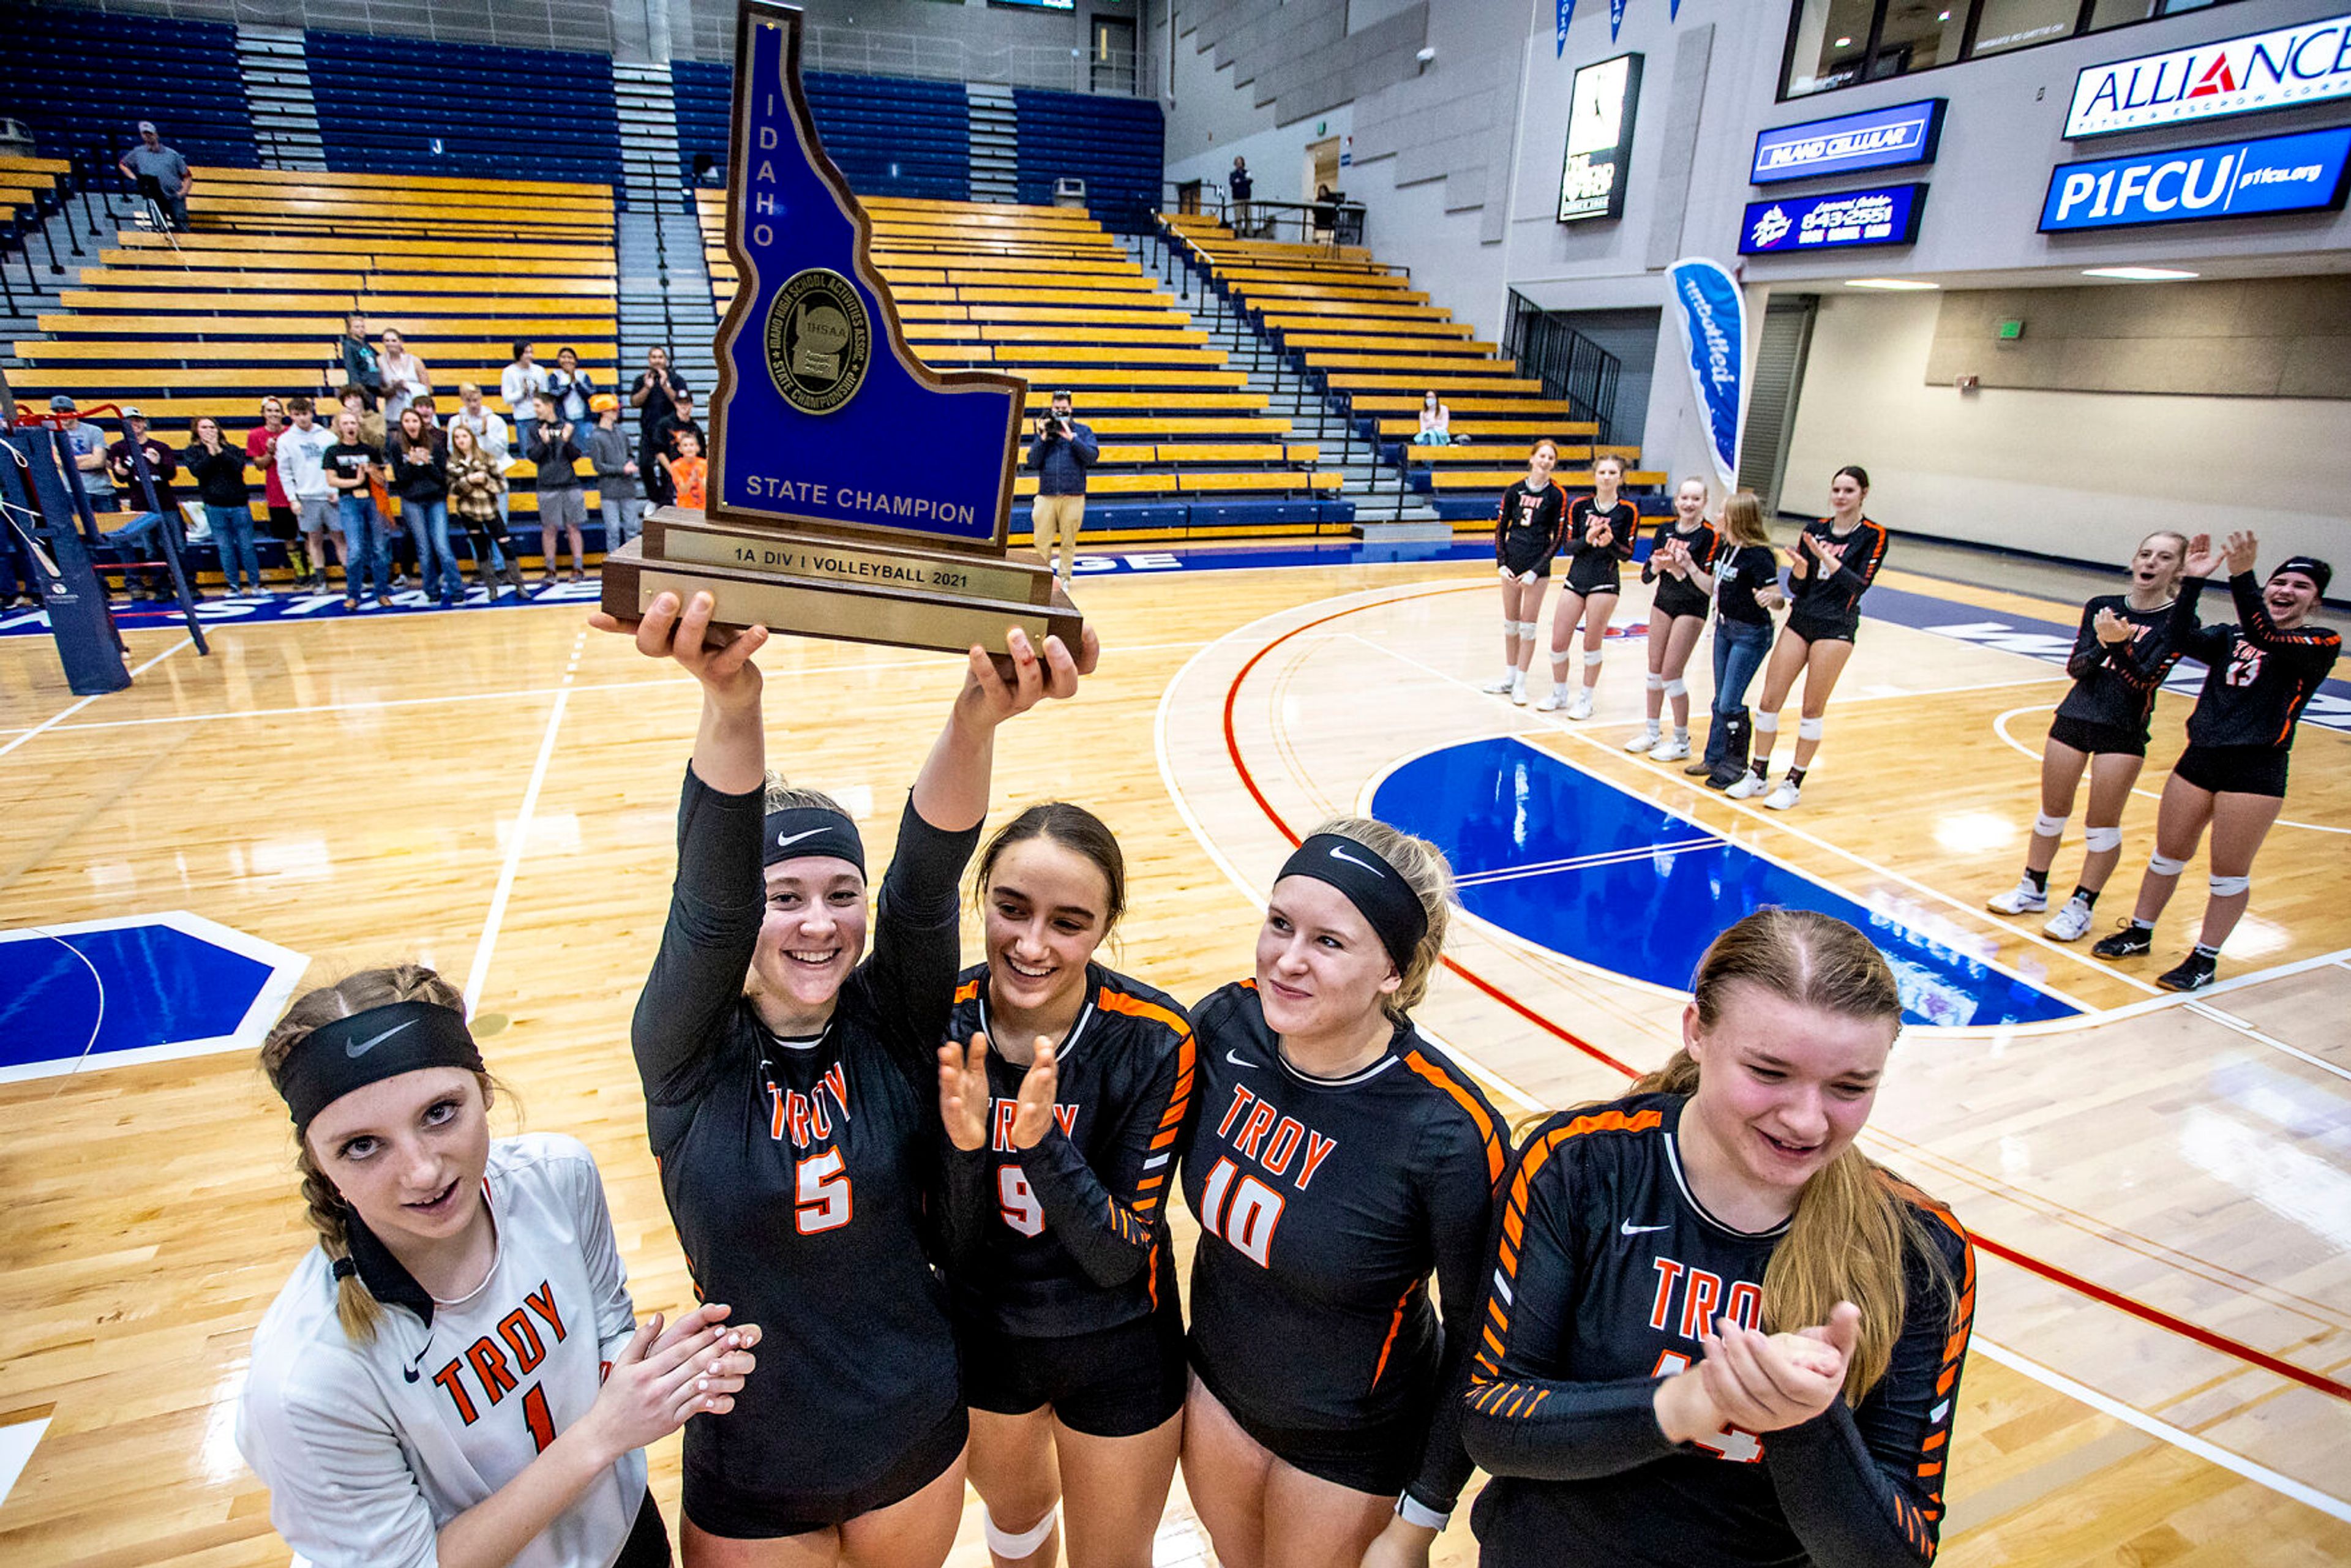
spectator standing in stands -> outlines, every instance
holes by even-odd
[[[1250,220],[1250,202],[1253,192],[1253,181],[1247,168],[1244,156],[1236,155],[1228,182],[1228,193],[1233,227],[1237,235],[1246,233]]]
[[[508,424],[503,417],[486,406],[479,385],[468,381],[460,384],[460,409],[450,420],[452,430],[460,423],[469,429],[481,450],[496,468],[500,480],[496,492],[496,513],[501,544],[505,542],[509,518],[509,497],[507,477],[516,460]]]
[[[505,552],[507,490],[503,452],[496,456],[484,447],[472,426],[461,415],[453,417],[448,429],[448,507],[472,546],[481,583],[492,602],[496,599],[501,580],[521,596],[520,575]]]
[[[287,403],[291,422],[273,444],[273,470],[295,509],[309,576],[298,585],[322,593],[329,589],[326,540],[335,521],[336,496],[324,473],[324,454],[336,441],[331,431],[316,422],[313,400],[297,395]],[[346,583],[350,580],[349,550],[344,555]]]
[[[558,417],[582,429],[591,426],[594,417],[591,404],[596,393],[590,375],[580,367],[577,351],[569,346],[559,350],[557,369],[547,373],[546,390],[555,397]]]
[[[567,532],[572,560],[570,581],[584,581],[584,553],[581,530],[585,521],[584,495],[575,465],[580,452],[574,439],[575,426],[557,419],[553,399],[542,391],[535,399],[536,417],[528,444],[528,455],[537,466],[537,490],[544,564],[543,583],[551,584],[557,580],[556,533],[559,526]]]
[[[225,441],[217,420],[208,415],[196,419],[192,442],[184,454],[187,470],[197,485],[199,499],[208,518],[227,594],[263,591],[254,540],[250,497],[245,476],[247,459],[244,450]]]
[[[619,400],[615,394],[597,394],[590,402],[596,423],[588,434],[588,455],[598,478],[606,554],[610,554],[641,532],[643,503],[640,497],[639,466],[632,454],[628,434],[619,428]]]
[[[692,426],[677,431],[677,451],[674,456],[664,456],[662,460],[677,507],[692,510],[705,510],[706,504],[706,463],[702,456],[699,432]]]
[[[695,418],[693,392],[681,384],[675,391],[673,412],[655,425],[653,439],[657,465],[661,476],[659,490],[663,504],[684,504],[677,500],[675,488],[670,480],[667,461],[680,455],[679,437],[689,432],[695,435],[706,452],[707,437]]]
[[[448,478],[446,457],[439,435],[425,424],[420,413],[413,407],[403,412],[388,447],[393,488],[402,499],[403,523],[414,540],[421,565],[419,585],[430,593],[437,567],[442,584],[438,601],[445,609],[464,596],[464,583],[450,548],[447,509]]]
[[[501,373],[501,395],[507,405],[518,433],[527,430],[533,419],[533,399],[548,386],[547,371],[536,363],[532,345],[523,340],[513,343],[514,360]]]
[[[346,569],[346,610],[358,611],[362,594],[371,589],[380,606],[390,608],[389,560],[381,517],[370,492],[382,483],[381,449],[363,442],[359,415],[347,407],[336,419],[336,440],[322,455],[328,484],[335,491],[343,531]]]
[[[138,408],[126,406],[120,411],[130,434],[107,448],[108,469],[128,493],[134,517],[119,528],[103,531],[103,542],[120,549],[160,549],[162,528],[185,529],[171,481],[176,476],[180,466],[172,447],[148,434],[148,422]],[[151,570],[140,573],[129,585],[133,601],[165,597],[163,576]],[[133,450],[144,455],[152,486],[152,507],[149,507],[147,488],[138,482]]]
[[[141,141],[124,154],[118,166],[126,180],[134,189],[160,199],[175,233],[188,230],[187,196],[193,185],[193,172],[181,153],[162,142],[154,122],[141,120],[136,128]],[[152,177],[155,183],[153,190],[148,192],[141,180]]]
[[[293,508],[276,462],[274,445],[286,428],[284,403],[276,396],[266,396],[260,402],[262,425],[249,432],[244,446],[249,465],[263,473],[265,504],[269,524],[268,537],[280,540],[287,549],[289,568],[296,569],[295,544],[298,533]]]
[[[664,450],[658,443],[661,422],[675,413],[677,394],[691,390],[670,371],[667,350],[657,346],[647,350],[647,367],[634,381],[628,399],[640,415],[639,466],[645,482],[648,497],[656,506],[669,501],[665,478],[654,461]]]
[[[1039,473],[1039,487],[1031,507],[1035,549],[1049,563],[1054,559],[1054,543],[1059,541],[1058,576],[1065,588],[1071,584],[1077,543],[1084,512],[1088,471],[1098,457],[1098,445],[1090,426],[1073,419],[1073,398],[1070,391],[1053,392],[1049,414],[1040,418],[1037,434],[1028,453],[1028,464]]]
[[[350,389],[359,390],[367,410],[375,409],[384,383],[378,350],[368,341],[368,323],[364,315],[354,313],[347,319],[346,333],[338,344],[344,392],[339,394],[347,398]]]
[[[116,493],[109,461],[109,446],[102,430],[80,421],[72,397],[60,393],[49,399],[50,413],[61,416],[61,428],[70,449],[93,513],[106,514],[116,509]]]
[[[388,424],[396,424],[403,412],[420,397],[430,397],[432,391],[431,372],[419,358],[407,350],[400,333],[388,328],[381,334],[381,369],[385,402],[384,413]]]

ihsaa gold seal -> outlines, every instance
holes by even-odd
[[[778,290],[770,308],[766,327],[766,352],[770,373],[781,395],[794,407],[809,414],[826,414],[846,404],[862,383],[872,354],[872,326],[865,306],[850,282],[838,272],[816,267],[796,274]]]

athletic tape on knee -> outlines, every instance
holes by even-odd
[[[2250,875],[2226,877],[2215,876],[2210,877],[2210,890],[2212,897],[2231,897],[2247,894],[2250,888]]]
[[[1550,662],[1556,680],[1563,683],[1572,661],[1572,653],[1567,651],[1554,651],[1550,655]]]
[[[2034,823],[2033,831],[2037,836],[2051,837],[2062,837],[2067,820],[2064,816],[2053,816],[2044,812],[2037,815]]]
[[[1757,713],[1753,719],[1753,728],[1759,736],[1775,736],[1779,728],[1779,720],[1777,713]]]
[[[1663,689],[1669,697],[1679,698],[1686,697],[1688,690],[1687,681],[1677,678],[1665,682]]]
[[[1583,655],[1583,664],[1588,668],[1600,666],[1604,661],[1604,654],[1602,650],[1587,650]]]
[[[2149,873],[2166,876],[2177,876],[2186,868],[2186,861],[2168,857],[2158,852],[2150,855],[2148,868]]]
[[[1662,674],[1653,671],[1647,674],[1646,677],[1646,689],[1653,691],[1663,692],[1667,688]]]
[[[1018,1535],[1008,1534],[998,1526],[983,1503],[983,1532],[987,1547],[998,1556],[1013,1561],[1025,1559],[1033,1554],[1042,1546],[1058,1521],[1058,1503],[1049,1510],[1036,1525],[1029,1530]]]
[[[1800,719],[1797,732],[1801,739],[1819,740],[1824,733],[1824,721],[1818,717],[1804,717]]]
[[[1514,623],[1516,633],[1522,638],[1531,641],[1534,640],[1541,630],[1540,622],[1529,620]]]
[[[2122,846],[2123,837],[2122,830],[2117,826],[2086,828],[2085,835],[2085,847],[2092,852],[2118,852]]]

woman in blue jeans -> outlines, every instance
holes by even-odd
[[[208,518],[227,594],[263,591],[253,532],[250,494],[246,482],[246,455],[243,449],[225,443],[217,420],[203,415],[194,423],[193,442],[183,455],[183,465],[197,483],[200,499]]]
[[[388,442],[392,473],[391,490],[401,497],[403,521],[417,542],[422,588],[430,593],[435,574],[442,580],[438,603],[447,609],[465,596],[465,584],[451,550],[447,510],[448,480],[446,455],[437,432],[428,425],[418,408],[404,409]]]
[[[1717,612],[1713,656],[1715,690],[1706,754],[1685,770],[1691,775],[1706,774],[1708,788],[1726,789],[1744,773],[1751,723],[1745,706],[1748,686],[1768,656],[1773,630],[1770,612],[1785,602],[1778,583],[1779,564],[1763,523],[1760,503],[1752,492],[1740,491],[1726,502],[1720,530],[1722,539],[1710,571],[1694,565],[1683,550],[1663,568],[1683,577],[1694,589],[1715,597]]]
[[[335,421],[336,442],[322,453],[322,468],[336,499],[344,542],[347,610],[359,610],[362,595],[372,589],[380,607],[391,607],[389,544],[370,489],[371,481],[382,482],[382,453],[362,442],[359,414],[347,406]]]

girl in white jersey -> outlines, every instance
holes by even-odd
[[[271,1523],[313,1568],[652,1568],[671,1563],[665,1528],[647,1490],[643,1447],[696,1416],[724,1416],[753,1365],[756,1326],[726,1326],[727,1306],[704,1304],[665,1329],[660,1316],[636,1323],[598,1173],[587,1147],[559,1134],[491,1139],[486,1116],[493,1087],[465,1024],[461,994],[429,968],[412,966],[362,972],[298,998],[263,1046],[262,1066],[293,1113],[309,1220],[320,1238],[265,1315],[256,1336],[236,1433],[239,1449],[271,1490]]]

